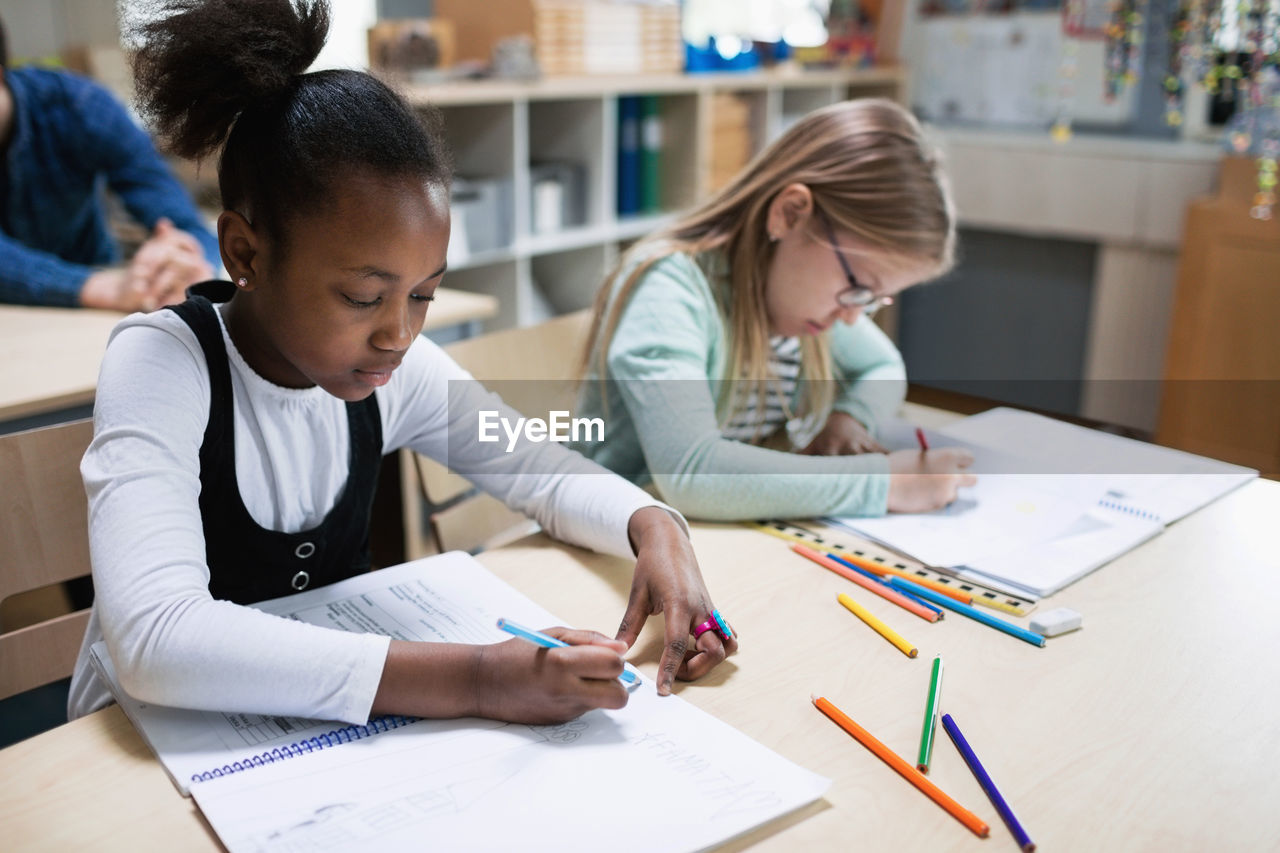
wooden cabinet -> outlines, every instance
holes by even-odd
[[[1156,437],[1158,443],[1260,469],[1265,475],[1280,476],[1280,219],[1263,221],[1250,217],[1251,198],[1256,191],[1256,161],[1244,158],[1224,158],[1218,196],[1194,202],[1188,209],[1162,392],[1162,403]]]

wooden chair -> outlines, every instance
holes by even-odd
[[[90,574],[87,522],[87,501],[79,469],[80,461],[93,436],[92,421],[88,419],[2,436],[0,440],[0,548],[0,603],[14,595],[44,590],[42,599],[56,598],[60,591],[55,585]],[[88,609],[67,613],[63,602],[34,615],[34,623],[17,628],[0,624],[0,699],[68,677],[72,672],[90,614]]]
[[[571,410],[575,401],[578,360],[590,326],[591,311],[583,310],[533,326],[502,331],[463,340],[445,347],[446,351],[475,377],[500,394],[506,403],[525,415],[545,417],[551,409]],[[435,548],[475,552],[506,543],[536,530],[536,524],[434,461],[413,453],[411,474],[420,490],[406,501],[406,523],[420,525],[424,498],[429,510],[428,524]]]

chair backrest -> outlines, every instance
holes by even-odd
[[[544,416],[553,409],[571,409],[575,398],[578,361],[590,327],[591,311],[582,310],[532,326],[507,330],[466,339],[445,347],[450,356],[519,412],[532,416]],[[416,455],[415,461],[422,493],[429,507],[445,507],[430,514],[430,526],[437,546],[442,550],[475,550],[492,547],[533,529],[527,518],[506,508],[501,502],[474,489],[469,482],[430,459]]]
[[[79,469],[80,461],[93,436],[92,421],[88,419],[1,436],[0,440],[0,538],[0,602],[16,594],[35,591],[90,574],[87,523],[87,501]],[[74,612],[55,614],[15,630],[0,624],[0,699],[70,676],[89,618],[88,608]]]

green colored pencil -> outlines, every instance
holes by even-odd
[[[927,773],[931,757],[939,712],[939,703],[943,662],[940,655],[934,658],[932,669],[930,685],[923,723],[917,766],[920,772]]]

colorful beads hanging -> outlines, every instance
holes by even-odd
[[[1249,213],[1258,220],[1271,220],[1274,216],[1277,176],[1277,159],[1280,155],[1280,0],[1253,0],[1238,3],[1238,18],[1241,35],[1239,52],[1245,56],[1246,67],[1240,70],[1240,105],[1232,121],[1233,131],[1232,146],[1258,158],[1257,190]]]
[[[1192,58],[1191,36],[1194,27],[1193,16],[1196,9],[1202,9],[1202,4],[1191,0],[1183,0],[1179,5],[1170,24],[1170,51],[1167,72],[1163,82],[1165,97],[1165,121],[1170,126],[1180,126],[1183,121],[1182,107],[1184,94],[1183,74],[1185,62]]]
[[[1075,38],[1066,38],[1063,43],[1058,70],[1057,102],[1055,112],[1055,117],[1051,130],[1051,136],[1056,142],[1063,143],[1069,141],[1072,135],[1070,108],[1075,96],[1075,81],[1078,75],[1078,64],[1079,46]],[[1084,0],[1066,0],[1064,8],[1065,16],[1064,21],[1066,31],[1070,34],[1083,30],[1084,12]]]
[[[1143,30],[1145,23],[1147,0],[1118,0],[1114,5],[1111,19],[1106,29],[1106,40],[1104,94],[1108,102],[1113,101],[1121,90],[1136,83],[1142,72]]]
[[[1276,203],[1277,161],[1280,157],[1280,0],[1180,0],[1170,14],[1168,72],[1164,80],[1166,122],[1176,127],[1182,123],[1186,79],[1199,80],[1210,94],[1232,94],[1238,103],[1226,133],[1227,148],[1237,155],[1258,157],[1258,185],[1249,213],[1259,220],[1272,220]],[[1147,0],[1116,0],[1107,32],[1104,95],[1110,100],[1141,76],[1142,36],[1147,10]],[[1227,35],[1237,34],[1233,44]]]
[[[1280,152],[1280,140],[1272,138],[1264,149],[1264,154],[1259,157],[1258,188],[1250,214],[1256,219],[1270,221],[1273,217],[1273,211],[1276,200],[1277,168],[1277,156]]]

